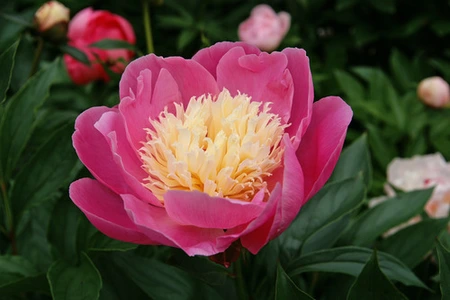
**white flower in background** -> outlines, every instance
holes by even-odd
[[[448,83],[442,78],[437,76],[433,76],[422,80],[419,84],[417,90],[417,94],[420,100],[425,104],[432,107],[437,108],[442,108],[448,106],[450,102],[450,88]]]
[[[440,218],[447,217],[449,213],[450,203],[450,164],[448,164],[440,153],[421,156],[415,156],[411,158],[396,158],[388,165],[387,172],[387,176],[388,184],[384,185],[387,196],[378,197],[370,200],[369,207],[375,206],[391,197],[395,196],[395,192],[392,186],[405,192],[435,187],[431,197],[425,206],[425,210],[429,217],[434,218]],[[416,216],[407,222],[389,230],[384,236],[388,236],[407,226],[417,223],[421,220],[421,216]]]

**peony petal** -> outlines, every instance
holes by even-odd
[[[164,196],[164,202],[167,213],[171,219],[183,225],[191,225],[204,228],[212,228],[227,229],[248,223],[260,215],[265,205],[262,201],[266,190],[262,190],[255,195],[254,202],[248,202],[218,197],[212,197],[207,194],[197,191],[175,191],[168,191]]]
[[[70,185],[69,192],[70,197],[75,204],[79,207],[94,226],[103,233],[111,238],[127,242],[142,244],[155,244],[158,243],[138,231],[128,216],[124,208],[122,198],[95,180],[87,178],[83,178],[74,182]]]
[[[294,148],[297,148],[302,136],[303,136],[306,131],[311,119],[314,91],[311,72],[309,64],[309,60],[304,49],[288,48],[281,52],[286,55],[288,62],[288,68],[292,77],[294,85],[294,91],[292,108],[292,112],[289,122],[291,125],[285,130],[291,137],[295,137],[294,142]]]
[[[143,180],[149,175],[141,168],[142,164],[137,155],[137,151],[131,147],[128,142],[123,124],[122,116],[117,112],[108,112],[103,114],[99,121],[95,123],[95,127],[99,132],[103,134],[109,145],[113,154],[114,161],[123,177],[125,181],[133,192],[142,199],[156,206],[162,206],[161,202],[146,188],[142,184]]]
[[[286,35],[286,34],[290,28],[291,22],[291,16],[289,13],[285,12],[279,12],[278,15],[279,20],[280,24],[280,29],[283,36]]]
[[[74,147],[79,158],[96,179],[116,193],[125,193],[129,192],[129,188],[119,170],[119,168],[115,162],[109,144],[102,135],[94,126],[104,113],[113,112],[117,110],[105,107],[94,107],[85,111],[78,116],[75,123],[75,132],[72,137]]]
[[[250,95],[254,101],[268,102],[272,102],[271,112],[278,114],[286,124],[290,116],[294,91],[294,87],[291,74],[286,68],[288,62],[286,56],[280,52],[276,52],[269,54],[264,52],[257,55],[245,55],[243,48],[237,47],[227,52],[220,61],[217,67],[217,80],[220,90],[224,87],[228,89],[233,96],[239,92]]]
[[[305,195],[304,200],[308,200],[325,184],[332,172],[340,155],[345,138],[348,126],[351,120],[353,114],[351,109],[340,97],[326,97],[314,103],[313,107],[312,120],[307,131],[303,137],[296,153],[304,174],[305,189],[304,190]]]
[[[198,62],[216,78],[217,78],[216,73],[217,66],[224,55],[232,48],[239,47],[243,49],[245,54],[258,54],[262,52],[255,46],[246,43],[240,42],[219,42],[210,47],[202,49],[195,54],[192,59]]]
[[[132,94],[136,94],[137,88],[137,80],[142,70],[149,69],[152,73],[152,87],[155,86],[157,78],[156,74],[159,74],[161,69],[166,69],[172,75],[176,82],[182,98],[183,103],[187,104],[191,97],[196,97],[209,93],[216,95],[219,91],[216,82],[211,74],[195,61],[191,60],[186,60],[180,57],[175,57],[163,58],[152,54],[137,59],[130,63],[125,70],[120,82],[120,97],[121,99]]]
[[[89,7],[78,12],[72,19],[69,23],[67,37],[68,35],[69,40],[74,40],[79,39],[79,38],[84,36],[86,29],[91,18],[94,13],[93,8]]]
[[[133,222],[138,226],[139,230],[147,235],[150,239],[159,241],[161,244],[178,247],[185,251],[189,256],[198,255],[203,255],[207,256],[216,254],[225,250],[231,245],[232,240],[227,243],[217,243],[217,238],[225,234],[222,229],[207,229],[190,226],[180,225],[170,218],[164,208],[152,206],[138,199],[132,195],[121,195],[125,204],[125,208]]]

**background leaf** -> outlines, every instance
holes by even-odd
[[[0,55],[0,70],[2,70],[0,77],[0,104],[4,102],[6,95],[7,90],[8,90],[11,78],[15,60],[15,56],[19,42],[19,39]]]

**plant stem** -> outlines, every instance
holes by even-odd
[[[238,297],[241,300],[247,300],[249,299],[245,284],[242,267],[243,255],[241,255],[241,256],[234,264],[235,277],[236,281],[236,286]]]
[[[148,54],[153,53],[154,53],[154,48],[153,43],[151,26],[150,13],[149,0],[142,0],[143,8],[143,17],[145,33],[147,48],[147,50]]]
[[[15,234],[14,230],[13,217],[9,200],[8,198],[6,184],[2,181],[1,180],[0,185],[0,186],[2,193],[3,204],[5,212],[6,226],[5,234],[6,233],[11,242],[12,248],[12,252],[13,254],[17,254],[17,249],[15,239]]]
[[[34,58],[33,60],[31,69],[29,77],[33,76],[36,72],[38,68],[43,48],[44,41],[43,41],[42,37],[38,37],[37,40],[37,46],[35,52]]]

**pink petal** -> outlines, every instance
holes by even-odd
[[[254,202],[248,202],[218,197],[212,197],[204,193],[197,191],[186,191],[174,190],[167,192],[164,196],[164,201],[166,210],[169,217],[179,224],[186,225],[191,225],[204,228],[211,228],[228,229],[250,222],[258,216],[264,208],[263,201],[265,190],[262,190],[255,195]]]
[[[129,192],[129,188],[119,170],[119,168],[115,162],[109,145],[103,136],[94,126],[104,113],[117,111],[114,109],[103,107],[94,107],[85,111],[78,116],[75,123],[75,132],[72,137],[74,147],[79,158],[92,174],[96,178],[103,184],[112,190],[117,193],[124,193]]]
[[[282,51],[288,59],[288,68],[291,74],[294,85],[294,91],[292,108],[292,112],[289,122],[292,125],[285,130],[291,137],[295,136],[294,143],[294,148],[297,148],[302,136],[303,136],[307,129],[311,119],[314,91],[311,72],[309,64],[309,60],[304,49],[288,48]]]
[[[291,17],[289,13],[285,12],[279,12],[278,15],[279,20],[280,24],[280,29],[283,36],[287,33],[290,27],[291,21]]]
[[[258,55],[245,55],[243,48],[237,47],[228,51],[221,59],[217,67],[217,80],[220,90],[224,87],[228,89],[233,96],[239,92],[252,96],[252,101],[269,102],[274,103],[271,107],[271,112],[278,114],[286,123],[290,117],[294,90],[291,73],[286,69],[288,61],[285,55],[279,52],[275,52],[270,54],[263,52]]]
[[[111,149],[115,163],[119,167],[119,171],[130,188],[139,198],[157,206],[162,206],[161,202],[146,188],[142,184],[143,180],[149,175],[141,168],[142,163],[138,157],[137,150],[133,149],[128,142],[125,131],[121,115],[117,112],[108,112],[103,114],[99,121],[95,123],[95,128],[102,134],[107,141]]]
[[[200,228],[193,226],[180,225],[170,218],[164,208],[152,206],[138,199],[132,195],[121,195],[125,204],[125,208],[129,215],[140,231],[147,235],[150,239],[159,241],[161,244],[178,247],[185,251],[189,256],[198,255],[203,255],[207,256],[216,254],[227,249],[232,242],[231,240],[227,243],[217,243],[217,238],[226,234],[222,229],[210,229]]]
[[[222,58],[229,50],[233,48],[238,47],[242,48],[246,54],[258,54],[261,52],[256,46],[250,45],[246,43],[240,42],[219,42],[210,47],[202,49],[195,54],[192,59],[198,62],[216,78],[217,78],[216,73],[217,66]]]
[[[78,12],[72,19],[69,24],[68,29],[68,36],[69,40],[75,40],[81,37],[85,34],[85,30],[94,12],[92,8],[88,7]]]
[[[351,109],[340,97],[326,97],[314,103],[313,107],[312,120],[307,131],[303,137],[296,153],[304,174],[305,189],[304,190],[305,200],[311,198],[326,182],[331,174],[340,155],[345,138],[348,126],[351,120],[353,114]]]
[[[111,238],[127,242],[142,244],[156,244],[156,242],[138,231],[128,216],[124,208],[122,199],[116,194],[97,181],[87,178],[83,178],[73,182],[70,186],[69,191],[70,197],[75,204],[79,207],[94,226],[103,233]]]
[[[219,91],[216,83],[212,75],[199,64],[192,60],[186,60],[180,57],[172,57],[166,58],[158,57],[152,54],[137,59],[130,63],[125,70],[120,82],[120,97],[121,99],[132,94],[137,94],[137,80],[142,70],[149,69],[152,73],[152,87],[156,86],[157,74],[159,75],[161,69],[166,69],[172,76],[175,80],[177,84],[184,104],[187,104],[191,97],[196,97],[209,93],[216,95]]]
[[[272,203],[267,205],[272,207],[261,213],[261,220],[256,220],[245,230],[241,239],[242,244],[251,252],[255,254],[269,241],[281,234],[291,223],[295,218],[304,202],[303,195],[303,175],[302,170],[296,156],[295,151],[288,136],[286,134],[283,138],[284,152],[283,168],[277,170],[273,175],[273,180],[277,182],[271,196],[273,195]],[[251,231],[252,226],[258,229]],[[276,190],[281,185],[281,191]],[[267,216],[262,215],[267,214]]]

